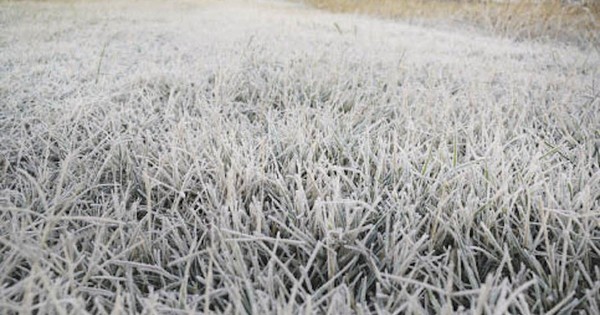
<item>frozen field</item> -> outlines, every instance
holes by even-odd
[[[5,2],[0,4],[0,314],[54,314],[201,313],[256,314],[321,313],[338,314],[397,313],[416,314],[541,314],[600,314],[600,57],[598,47],[573,47],[558,43],[516,42],[448,26],[426,27],[351,15],[328,14],[299,4],[263,1],[216,2]]]

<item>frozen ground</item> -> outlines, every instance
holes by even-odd
[[[600,58],[597,50],[548,43],[514,42],[450,28],[430,28],[348,15],[334,15],[283,2],[248,1],[244,2],[0,2],[0,313],[172,313],[411,313],[534,314],[600,313]]]

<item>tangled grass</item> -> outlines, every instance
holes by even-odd
[[[247,2],[230,4],[154,3],[143,8],[133,3],[4,3],[0,4],[0,137],[0,313],[76,314],[179,313],[324,313],[339,314],[396,313],[535,314],[600,313],[600,104],[598,84],[600,59],[596,50],[547,43],[517,42],[458,31],[442,31],[361,17],[329,14],[291,5]]]

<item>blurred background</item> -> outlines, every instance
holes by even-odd
[[[588,43],[592,41],[598,49],[600,33],[600,0],[304,0],[317,7],[338,12],[351,12],[362,13],[389,18],[399,18],[424,22],[438,22],[448,21],[465,23],[481,29],[501,35],[519,39],[546,38],[557,39],[574,43]]]

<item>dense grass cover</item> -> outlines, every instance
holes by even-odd
[[[329,313],[333,314],[402,313],[534,314],[600,313],[600,120],[599,57],[597,49],[548,43],[516,42],[449,29],[445,31],[362,17],[329,14],[294,5],[249,2],[230,4],[156,3],[142,7],[126,3],[5,3],[0,3],[0,245],[0,313],[77,314],[176,313]]]

